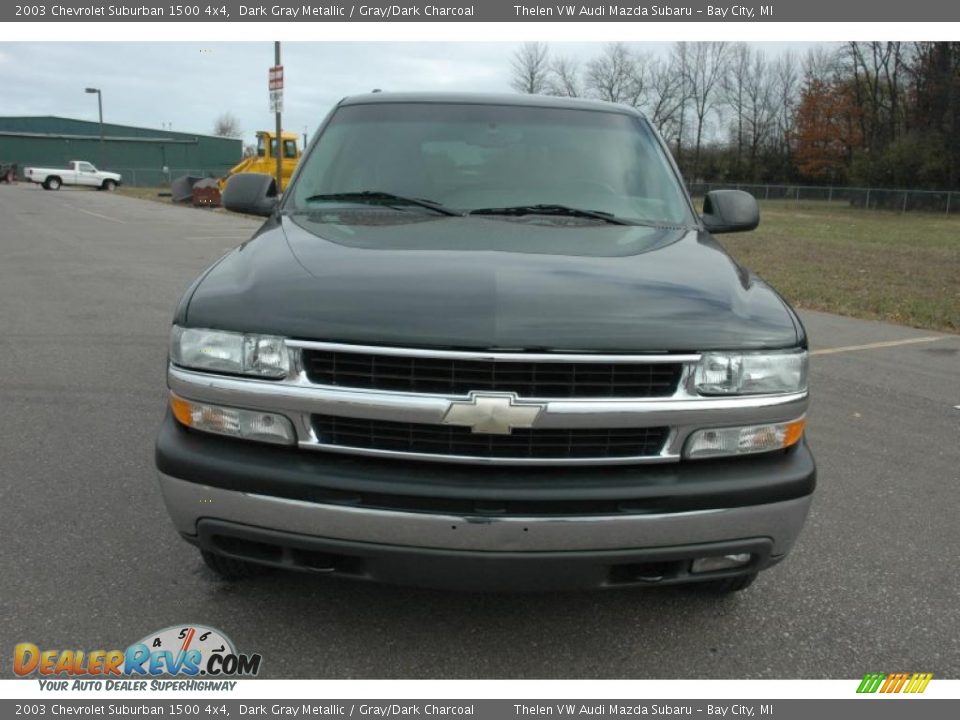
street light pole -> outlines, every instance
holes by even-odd
[[[282,192],[282,156],[283,150],[281,136],[282,129],[281,112],[278,104],[276,111],[276,177],[277,193]],[[281,62],[281,56],[280,41],[275,41],[275,66],[280,68]]]
[[[102,107],[102,94],[100,88],[88,88],[84,89],[86,93],[91,94],[96,93],[98,100],[99,126],[100,133],[98,166],[101,170],[105,168],[104,137],[103,112]]]

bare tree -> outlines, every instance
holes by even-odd
[[[641,108],[675,152],[676,161],[689,182],[715,176],[755,181],[792,181],[800,176],[820,177],[825,161],[865,183],[892,178],[897,182],[909,182],[922,169],[930,177],[942,177],[939,136],[955,138],[960,121],[930,119],[959,116],[960,74],[954,71],[953,56],[960,57],[960,44],[877,42],[820,44],[802,56],[792,51],[767,56],[752,43],[676,42],[668,55],[656,56],[638,52],[634,44],[608,43],[592,58],[580,60],[574,56],[553,56],[542,42],[519,46],[512,61],[513,85],[518,91],[570,97],[593,97]],[[844,152],[823,152],[823,136],[833,134]],[[924,135],[920,128],[935,127],[936,136]],[[960,173],[950,169],[949,178]]]
[[[550,95],[565,97],[581,97],[584,93],[583,83],[580,77],[580,68],[576,61],[570,58],[561,56],[555,59],[550,66],[550,76],[547,91]]]
[[[789,162],[790,150],[789,139],[795,130],[795,115],[799,90],[799,76],[797,70],[797,58],[793,51],[789,50],[777,58],[774,66],[776,105],[776,128],[774,140],[774,149],[780,157],[785,166]]]
[[[744,87],[745,106],[744,123],[745,138],[749,152],[748,172],[751,180],[756,181],[758,157],[762,146],[768,141],[776,122],[776,111],[775,106],[776,88],[775,77],[771,71],[771,67],[762,51],[754,52],[746,77]]]
[[[798,89],[797,61],[794,53],[788,51],[771,60],[761,51],[745,43],[736,43],[730,47],[727,66],[722,82],[723,99],[734,115],[729,124],[733,175],[739,180],[757,181],[761,155],[765,154],[764,166],[769,173],[771,163],[776,166],[775,173],[783,178],[788,173],[789,149],[788,140],[793,131]]]
[[[547,92],[550,76],[549,49],[546,44],[537,42],[529,42],[522,45],[515,53],[511,65],[513,75],[511,81],[511,85],[517,92],[527,94],[542,94]]]
[[[815,80],[825,83],[830,82],[838,69],[838,51],[834,48],[829,48],[822,46],[815,46],[807,51],[802,62],[803,75],[807,82]]]
[[[242,132],[239,121],[236,116],[226,111],[217,117],[214,124],[213,134],[217,136],[235,138],[242,137]]]
[[[591,94],[603,100],[635,106],[640,105],[646,89],[646,79],[643,58],[636,55],[622,42],[607,44],[600,55],[587,63],[585,84]]]
[[[683,145],[687,128],[687,112],[692,93],[691,80],[691,51],[687,42],[680,41],[675,43],[671,50],[670,71],[674,76],[679,100],[677,108],[675,126],[675,152],[677,164],[684,170],[683,157]]]
[[[858,107],[861,109],[860,116],[861,130],[868,149],[874,151],[880,150],[898,137],[905,121],[901,114],[902,98],[902,84],[905,80],[904,50],[901,42],[854,42],[847,43],[844,59],[852,72]]]
[[[690,179],[695,181],[698,173],[702,141],[708,117],[715,109],[718,99],[720,84],[727,67],[728,44],[722,41],[692,42],[692,50],[688,70],[688,79],[692,108],[696,122],[694,156]]]
[[[775,103],[779,97],[776,70],[761,50],[753,50],[747,43],[737,43],[730,47],[727,68],[721,83],[725,103],[733,112],[730,132],[734,146],[734,176],[739,180],[745,179],[756,180],[758,160],[762,148],[768,144],[773,134],[778,117]],[[744,157],[747,153],[747,168],[744,172]]]
[[[681,132],[677,129],[682,127],[681,114],[688,98],[684,93],[683,73],[674,70],[673,63],[656,58],[651,61],[647,67],[650,91],[645,109],[650,120],[667,140],[679,138]]]
[[[747,87],[750,82],[751,66],[753,55],[749,45],[740,41],[731,47],[729,60],[728,71],[723,75],[721,84],[724,102],[732,109],[734,118],[731,134],[734,139],[736,150],[734,165],[734,175],[737,179],[741,179],[743,151],[745,140],[744,132],[748,106]]]

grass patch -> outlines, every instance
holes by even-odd
[[[758,273],[796,306],[863,318],[883,320],[916,327],[960,333],[960,218],[914,211],[903,214],[887,211],[859,210],[840,203],[779,201],[761,201],[761,225],[753,233],[722,235],[718,238],[738,261]]]

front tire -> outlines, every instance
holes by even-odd
[[[201,554],[206,565],[221,578],[227,580],[239,580],[263,574],[267,569],[263,566],[210,552],[202,549]]]
[[[101,189],[105,191],[112,192],[117,187],[117,183],[115,181],[108,179],[103,182]]]
[[[50,177],[43,183],[43,187],[48,190],[56,191],[60,189],[62,185],[60,178],[56,177]]]

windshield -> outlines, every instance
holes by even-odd
[[[351,204],[346,198],[323,197],[365,192],[377,192],[422,199],[465,212],[522,206],[557,205],[604,213],[629,220],[686,225],[693,222],[686,200],[657,140],[645,122],[633,116],[614,112],[481,104],[381,103],[341,107],[333,116],[303,166],[286,209],[301,210]]]

